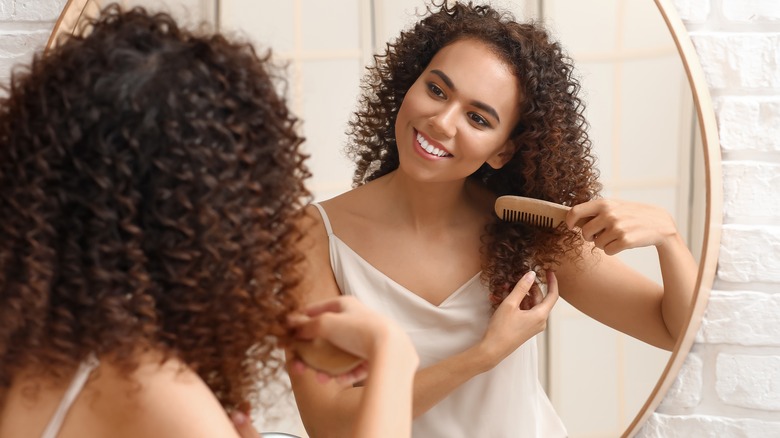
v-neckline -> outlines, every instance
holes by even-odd
[[[471,285],[475,280],[479,279],[482,273],[481,270],[452,292],[443,300],[438,304],[434,304],[408,288],[404,286],[389,276],[369,262],[335,234],[331,233],[329,237],[352,253],[360,262],[388,281],[392,283],[411,297],[429,306],[437,308],[441,308],[453,300]]]

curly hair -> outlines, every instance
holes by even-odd
[[[151,348],[162,352],[165,358],[177,357],[198,373],[226,408],[233,408],[257,395],[254,388],[281,368],[280,360],[272,354],[276,341],[287,336],[286,315],[298,305],[291,291],[299,280],[296,263],[303,257],[294,247],[302,232],[294,225],[310,195],[302,183],[308,174],[295,119],[276,89],[283,77],[266,55],[258,55],[251,45],[180,28],[169,15],[111,5],[79,31],[24,67],[15,71],[0,106],[0,397],[20,370],[35,370],[36,375],[57,379],[67,378],[90,353],[110,357],[128,378],[138,366],[137,353]]]
[[[448,6],[446,0],[437,5],[435,1],[427,7],[427,16],[386,46],[385,54],[374,56],[375,65],[369,67],[361,86],[362,92],[358,109],[349,123],[347,153],[357,164],[352,186],[358,186],[391,172],[400,165],[394,131],[397,115],[405,94],[440,49],[458,40],[475,39],[485,43],[513,70],[521,85],[520,120],[510,136],[516,151],[513,158],[498,171],[484,165],[470,177],[498,195],[517,195],[546,200],[567,205],[574,205],[597,197],[601,189],[587,131],[588,125],[583,115],[584,105],[578,96],[580,85],[574,74],[572,62],[557,42],[553,41],[542,26],[534,22],[518,23],[511,14],[498,11],[489,6],[458,3]],[[483,279],[488,285],[493,303],[497,304],[508,294],[525,271],[553,266],[568,252],[575,253],[584,244],[579,234],[561,227],[554,230],[501,221],[496,217],[483,236]]]

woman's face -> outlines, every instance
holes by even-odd
[[[519,119],[519,105],[520,99],[519,82],[509,66],[485,43],[472,39],[457,40],[442,48],[407,92],[399,110],[395,128],[401,171],[423,180],[441,182],[465,178],[487,163],[496,169],[507,162],[514,150],[508,138]]]

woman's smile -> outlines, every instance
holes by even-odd
[[[453,157],[453,156],[444,146],[415,129],[414,131],[415,135],[415,142],[414,140],[415,149],[428,159],[441,159]]]

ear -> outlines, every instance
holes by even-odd
[[[493,156],[489,158],[486,162],[490,167],[496,170],[502,168],[505,164],[511,160],[514,155],[516,148],[514,144],[511,140],[507,140],[504,144]]]

